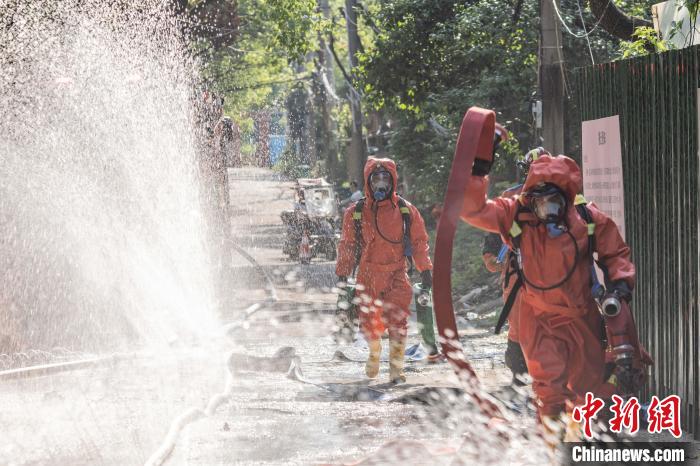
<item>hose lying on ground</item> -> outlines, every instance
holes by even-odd
[[[274,301],[278,301],[277,293],[272,279],[267,271],[248,253],[240,246],[229,239],[228,244],[238,253],[254,266],[264,277],[267,284],[266,291],[268,295],[268,299]]]

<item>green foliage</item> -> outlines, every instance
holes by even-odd
[[[655,29],[648,27],[638,27],[633,34],[636,40],[632,41],[622,41],[620,44],[620,56],[624,59],[634,57],[647,55],[652,52],[659,53],[669,50],[669,45],[663,40],[659,38]]]
[[[378,36],[373,50],[362,57],[362,72],[368,97],[375,106],[410,112],[422,116],[438,113],[458,114],[469,105],[487,104],[500,109],[520,108],[524,102],[514,102],[513,96],[527,95],[532,89],[533,77],[536,73],[536,58],[538,34],[536,6],[530,2],[524,6],[521,17],[517,24],[511,24],[513,11],[498,0],[486,0],[471,4],[461,4],[446,0],[398,0],[384,4],[375,21],[382,32]]]
[[[515,162],[523,155],[518,138],[514,133],[509,132],[509,138],[500,144],[491,170],[491,178],[494,180],[504,179],[513,180],[516,174],[516,166]]]
[[[484,266],[481,254],[486,233],[465,223],[460,222],[455,237],[455,247],[453,251],[453,266],[452,273],[453,295],[459,296],[464,294],[475,287],[486,285],[492,281],[493,275]]]
[[[432,201],[441,198],[451,164],[456,136],[465,110],[472,105],[498,109],[498,118],[515,134],[513,140],[529,145],[531,119],[528,101],[536,86],[538,29],[537,3],[525,2],[515,22],[513,8],[497,0],[485,0],[468,4],[445,0],[396,0],[380,4],[373,19],[379,30],[375,43],[361,58],[360,75],[368,103],[393,115],[395,121],[389,143],[389,151],[411,175],[413,192],[419,200]],[[521,149],[511,141],[494,168],[496,175],[514,175],[514,170],[508,164]]]
[[[298,178],[307,177],[311,175],[311,170],[309,166],[303,164],[299,155],[291,147],[287,146],[284,150],[274,168],[278,172],[285,176],[286,178],[294,180]]]
[[[700,0],[682,0],[678,2],[688,10],[691,23],[695,24],[697,20],[698,11],[700,10]]]
[[[628,15],[644,18],[651,20],[651,9],[652,5],[659,3],[658,0],[616,0],[616,5]]]
[[[283,50],[290,63],[301,61],[307,53],[311,52],[314,48],[316,33],[323,28],[322,16],[317,12],[316,0],[259,0],[251,2],[251,15],[249,16],[251,24],[259,33],[264,34],[266,40],[265,44],[268,51]]]
[[[492,284],[493,274],[486,269],[483,263],[482,254],[483,243],[486,233],[463,222],[459,222],[456,232],[454,242],[455,246],[453,250],[452,259],[452,293],[454,297],[462,296],[475,287]],[[434,251],[436,231],[432,229],[429,233],[429,242],[431,246],[431,251]]]
[[[225,113],[237,121],[245,135],[250,133],[253,127],[252,116],[256,110],[267,108],[281,108],[289,91],[295,83],[302,83],[310,78],[309,65],[298,65],[317,45],[317,31],[325,25],[316,10],[316,0],[238,0],[237,6],[239,17],[235,44],[224,47],[214,47],[212,41],[201,41],[194,46],[205,63],[204,76],[218,94],[225,97]]]

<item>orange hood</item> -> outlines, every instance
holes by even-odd
[[[581,193],[583,187],[581,170],[575,161],[567,156],[561,155],[555,157],[548,155],[542,155],[530,165],[529,172],[523,188],[524,193],[541,183],[551,183],[562,189],[570,201],[573,202],[577,194]]]
[[[398,174],[396,164],[392,159],[386,158],[381,158],[369,157],[364,168],[364,178],[365,182],[364,186],[365,196],[368,202],[373,203],[374,201],[370,188],[369,178],[371,173],[378,167],[384,167],[391,175],[393,179],[393,187],[390,200],[391,199],[393,204],[397,204],[397,196],[396,191],[398,183]]]

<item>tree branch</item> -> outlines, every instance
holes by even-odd
[[[362,16],[375,34],[380,34],[379,28],[377,27],[368,10],[363,3],[358,1],[356,5],[362,11]],[[518,0],[521,2],[524,0]]]
[[[516,2],[511,20],[513,26],[517,25],[517,23],[520,19],[521,13],[522,12],[523,0],[516,0]]]
[[[351,88],[357,92],[354,88],[353,81],[340,60],[335,50],[334,46],[335,40],[332,32],[329,32],[329,37],[328,46],[335,61],[340,70],[348,84]]]

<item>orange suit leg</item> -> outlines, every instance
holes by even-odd
[[[407,322],[409,314],[409,305],[412,298],[412,289],[404,270],[399,270],[394,272],[384,273],[367,273],[368,277],[363,277],[362,283],[368,283],[359,312],[360,327],[366,339],[378,339],[388,328],[390,339],[395,340],[405,338],[407,334]]]
[[[523,300],[520,307],[520,340],[530,374],[533,380],[533,389],[538,398],[540,415],[555,416],[565,410],[569,402],[580,404],[588,390],[599,396],[604,389],[603,378],[605,367],[604,349],[600,339],[600,317],[594,309],[582,318],[570,318],[547,314],[535,316],[533,308]]]

